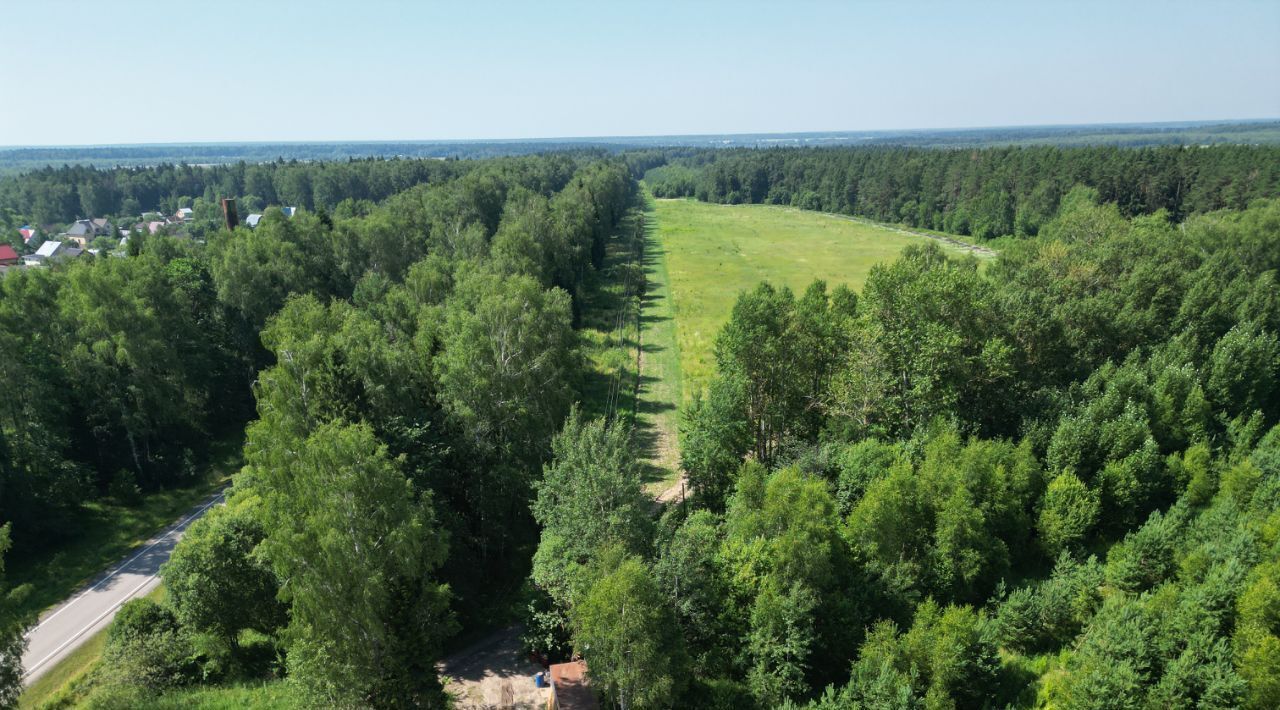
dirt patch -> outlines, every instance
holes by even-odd
[[[446,690],[454,699],[456,708],[471,710],[487,710],[501,708],[545,708],[549,690],[537,688],[534,679],[535,674],[546,669],[524,656],[519,638],[524,627],[516,625],[489,635],[437,664],[437,669]]]
[[[686,495],[687,475],[682,473],[680,480],[659,493],[655,498],[655,502],[659,504],[663,504],[683,501]]]

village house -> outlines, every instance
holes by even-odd
[[[29,254],[22,257],[24,264],[28,266],[39,266],[51,261],[79,257],[85,250],[81,248],[69,247],[64,243],[56,239],[52,239],[43,243],[34,254]]]
[[[137,223],[133,225],[133,230],[143,231],[149,234],[154,235],[167,225],[165,221],[152,220]]]
[[[263,217],[262,213],[252,213],[247,216],[245,220],[246,225],[254,229],[260,222]],[[288,206],[279,208],[286,218],[292,218],[297,215],[298,210],[296,207]]]
[[[596,698],[589,688],[588,669],[586,662],[582,660],[552,665],[549,669],[550,681],[550,695],[547,705],[548,710],[598,710],[600,706]]]
[[[77,220],[66,232],[59,235],[59,239],[63,241],[74,241],[83,249],[97,237],[110,235],[112,231],[112,226],[105,218]]]
[[[16,265],[20,262],[20,258],[15,249],[11,246],[7,244],[0,244],[0,266],[9,266]]]
[[[62,243],[55,240],[50,240],[45,242],[38,248],[36,252],[22,256],[22,261],[25,266],[38,266],[42,264],[44,260],[62,248]]]

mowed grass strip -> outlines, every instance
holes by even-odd
[[[587,417],[617,416],[618,420],[634,424],[646,489],[656,496],[679,482],[679,454],[676,442],[676,419],[680,396],[680,371],[670,293],[661,246],[658,241],[653,199],[646,191],[609,241],[603,268],[591,274],[580,293],[582,307],[578,335],[588,366],[581,388],[581,408]]]
[[[646,189],[642,194],[645,207],[644,279],[646,287],[640,315],[640,381],[636,423],[637,440],[646,468],[646,488],[652,495],[658,495],[679,482],[678,413],[682,395],[681,367],[670,279],[659,231],[655,202]]]
[[[273,680],[271,681],[247,682],[228,685],[199,686],[169,692],[153,698],[143,698],[135,710],[240,710],[244,708],[270,708],[274,710],[285,710],[308,707],[298,696],[287,680]]]
[[[705,388],[715,371],[713,348],[715,336],[728,318],[738,294],[766,280],[777,286],[788,286],[799,296],[814,279],[824,279],[830,288],[843,283],[860,292],[873,265],[894,260],[906,245],[926,243],[926,238],[837,217],[785,207],[761,205],[720,205],[687,200],[655,200],[659,240],[664,251],[676,319],[676,338],[682,372],[682,398],[684,402]]]

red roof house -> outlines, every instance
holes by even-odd
[[[587,677],[588,669],[585,661],[579,660],[572,662],[553,665],[549,668],[552,684],[552,691],[548,701],[548,710],[598,710],[600,706],[595,696],[589,688],[589,682]]]
[[[15,265],[20,261],[19,256],[12,246],[5,244],[0,244],[0,265]]]

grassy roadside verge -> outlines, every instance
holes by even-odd
[[[198,708],[212,710],[231,710],[241,708],[303,708],[285,680],[246,680],[222,684],[189,686],[150,696],[131,698],[132,707],[142,710],[192,710]],[[89,638],[74,652],[63,659],[24,691],[17,706],[21,710],[51,710],[76,707],[93,698],[95,691],[99,688],[95,672],[100,666],[107,639],[107,628]],[[163,604],[168,593],[162,584],[143,597]]]
[[[175,691],[145,700],[135,710],[239,710],[243,708],[271,708],[277,710],[305,707],[296,697],[286,680],[241,683],[217,686],[199,686]]]
[[[14,560],[6,571],[6,581],[13,586],[28,584],[32,587],[21,608],[23,612],[37,614],[70,597],[91,580],[123,559],[127,553],[157,533],[165,529],[226,481],[240,465],[241,439],[237,436],[218,443],[214,450],[213,462],[204,478],[189,486],[150,493],[132,507],[104,499],[83,505],[82,528],[76,536],[57,547],[29,557]]]
[[[69,702],[71,698],[99,663],[106,641],[106,629],[90,637],[78,648],[59,662],[24,691],[19,700],[19,708],[25,709],[60,704],[54,700]]]
[[[88,689],[90,676],[99,663],[105,646],[107,632],[105,628],[90,637],[74,651],[56,664],[25,689],[19,700],[19,708],[24,710],[45,707],[61,707],[73,705]],[[159,586],[144,597],[161,603],[165,597],[164,586]]]

